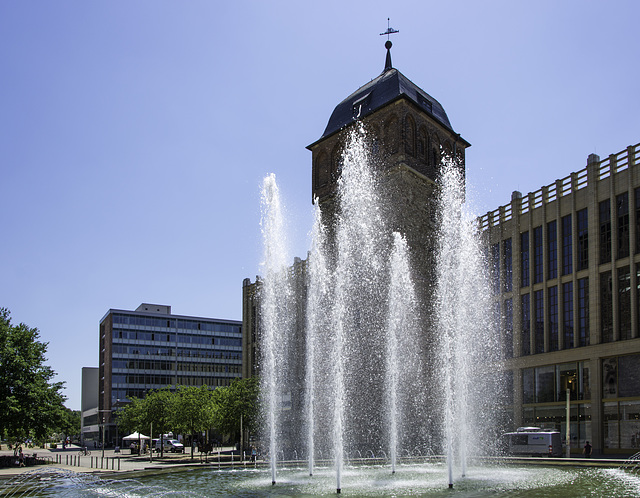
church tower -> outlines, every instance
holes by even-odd
[[[354,92],[336,106],[320,139],[307,147],[312,153],[312,193],[322,202],[333,194],[338,176],[339,164],[346,130],[360,120],[364,123],[371,136],[373,152],[378,155],[387,169],[401,167],[411,169],[414,173],[431,182],[435,181],[442,152],[456,158],[464,168],[465,149],[471,145],[453,130],[445,111],[439,102],[417,86],[396,69],[392,67],[390,50],[393,43],[387,41],[385,45],[387,52],[384,70],[380,75]]]
[[[404,235],[411,249],[413,268],[424,300],[429,298],[425,293],[432,278],[435,223],[435,188],[443,155],[454,159],[461,169],[465,167],[465,149],[471,145],[454,131],[443,107],[438,101],[411,81],[392,65],[390,50],[393,44],[388,39],[385,45],[387,51],[384,69],[380,75],[354,92],[336,106],[320,139],[307,147],[312,153],[312,196],[318,199],[327,225],[331,227],[335,213],[334,199],[347,132],[360,121],[366,129],[372,159],[381,179],[381,197],[390,230],[397,231]]]

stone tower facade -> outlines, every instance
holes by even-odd
[[[372,160],[380,176],[380,195],[389,230],[403,233],[409,245],[416,282],[423,302],[428,302],[430,283],[432,279],[436,213],[434,208],[436,183],[443,156],[453,159],[463,170],[465,166],[465,149],[471,145],[454,131],[441,104],[391,65],[390,44],[388,40],[385,68],[380,75],[354,92],[336,106],[321,138],[307,147],[312,153],[312,195],[320,204],[326,226],[331,230],[335,220],[334,200],[344,147],[349,129],[361,122],[365,129]]]

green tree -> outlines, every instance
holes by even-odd
[[[179,386],[171,407],[172,415],[172,425],[176,431],[185,434],[190,434],[193,439],[194,434],[210,429],[213,425],[214,411],[214,406],[212,400],[212,393],[206,385],[200,387],[188,386]],[[191,459],[194,459],[194,448],[192,443],[191,448]]]
[[[75,436],[79,437],[81,429],[81,412],[78,410],[72,410],[68,408],[64,407],[62,414],[63,415],[60,424],[57,428],[57,432],[73,437]]]
[[[244,431],[255,432],[257,428],[259,412],[258,405],[259,382],[257,377],[243,379],[236,379],[227,387],[215,389],[212,394],[214,405],[214,425],[220,432],[228,434],[237,442],[241,438],[241,426]]]
[[[125,433],[130,433],[136,431],[140,432],[142,430],[145,417],[144,412],[145,409],[144,404],[144,398],[130,397],[127,405],[117,411],[117,423],[119,430]]]
[[[9,311],[5,308],[0,309],[0,433],[18,439],[32,437],[38,440],[44,440],[46,436],[62,424],[66,409],[63,404],[66,399],[61,392],[64,387],[64,382],[51,382],[56,373],[48,366],[44,364],[46,360],[45,355],[48,344],[39,341],[39,332],[37,328],[31,328],[22,323],[15,326],[11,324]]]
[[[152,424],[155,431],[160,433],[160,440],[161,456],[164,456],[164,445],[163,443],[164,435],[171,426],[172,404],[176,395],[169,390],[169,388],[158,390],[150,391],[144,399],[144,421],[149,428]],[[153,439],[153,433],[149,435]]]

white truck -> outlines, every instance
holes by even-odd
[[[173,439],[164,439],[163,441],[164,451],[167,452],[180,453],[184,453],[185,449],[184,450],[184,445],[177,440]],[[161,449],[161,440],[159,439],[154,440],[155,444],[155,449],[158,453]]]
[[[516,456],[537,456],[562,457],[562,441],[560,433],[556,431],[542,429],[535,427],[519,427],[517,431],[504,434],[503,439],[505,449],[508,454]]]

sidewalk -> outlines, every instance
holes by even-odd
[[[153,473],[160,471],[174,471],[183,469],[187,467],[199,467],[205,464],[228,466],[232,465],[230,453],[231,447],[222,447],[219,460],[217,451],[207,457],[195,451],[193,461],[188,450],[183,454],[173,454],[166,451],[161,459],[160,454],[154,452],[151,459],[149,454],[143,455],[131,455],[128,449],[117,453],[112,449],[105,449],[103,459],[103,452],[99,449],[89,449],[90,455],[81,455],[80,448],[72,445],[64,449],[22,448],[25,455],[37,454],[38,459],[42,458],[52,462],[48,465],[39,465],[33,466],[0,468],[0,479],[8,479],[25,472],[43,469],[49,466],[69,471],[86,473],[99,474],[103,476],[120,472],[143,471],[149,471]],[[0,455],[13,456],[13,450],[2,449]],[[236,456],[233,462],[234,466],[244,465]]]

